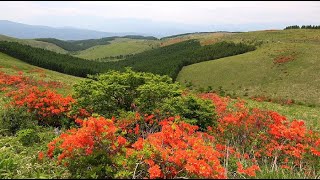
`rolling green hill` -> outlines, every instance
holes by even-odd
[[[244,53],[255,49],[255,47],[241,43],[236,43],[222,42],[211,45],[203,46],[196,40],[190,40],[171,45],[136,54],[125,59],[125,60],[113,62],[102,62],[90,61],[65,54],[60,54],[50,51],[21,44],[14,42],[10,42],[0,41],[0,52],[8,54],[25,62],[41,67],[60,72],[81,77],[85,77],[89,74],[93,74],[105,72],[112,70],[125,70],[125,67],[132,67],[135,71],[149,72],[163,75],[167,75],[175,79],[178,73],[183,66],[195,63]]]
[[[160,46],[165,46],[188,40],[195,39],[199,40],[202,46],[203,45],[207,45],[215,43],[216,41],[222,37],[230,35],[234,34],[233,33],[225,32],[207,32],[209,33],[203,32],[205,33],[189,33],[171,36],[163,38],[159,41],[161,41]]]
[[[41,48],[52,51],[59,53],[65,54],[68,52],[57,45],[46,42],[43,42],[30,39],[20,39],[6,36],[2,35],[0,35],[0,41],[18,42],[19,43],[26,45],[30,45],[30,46],[38,48]]]
[[[118,38],[111,41],[110,40],[110,44],[104,45],[98,45],[82,51],[79,51],[73,54],[74,56],[90,60],[94,60],[100,58],[102,59],[106,57],[123,55],[134,54],[138,53],[158,47],[159,46],[159,42],[155,40],[142,40],[123,38]]]
[[[319,74],[320,70],[320,30],[269,30],[235,34],[221,37],[218,41],[246,42],[249,43],[261,43],[261,45],[257,50],[247,53],[230,57],[223,58],[216,60],[199,63],[184,67],[180,72],[176,80],[183,83],[191,82],[195,88],[206,88],[210,86],[214,89],[222,88],[226,92],[240,97],[265,96],[275,98],[293,99],[297,102],[320,105],[320,78]]]
[[[106,45],[110,44],[110,41],[112,41],[118,38],[123,38],[139,40],[157,40],[157,38],[150,36],[146,36],[131,35],[127,35],[129,36],[125,36],[121,37],[117,36],[108,37],[97,39],[75,40],[70,40],[66,41],[53,38],[39,38],[34,40],[51,43],[56,45],[68,51],[74,52],[77,51],[81,51],[89,48],[95,46],[102,45]]]

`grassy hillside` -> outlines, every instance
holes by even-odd
[[[110,42],[111,44],[95,46],[85,50],[77,52],[73,54],[74,56],[86,59],[92,60],[100,58],[105,58],[105,57],[122,55],[133,54],[139,53],[159,46],[159,42],[155,40],[137,40],[125,38],[118,38]]]
[[[17,42],[25,45],[29,45],[33,47],[41,48],[52,51],[59,53],[65,54],[68,52],[57,45],[46,42],[43,42],[30,39],[22,39],[14,38],[2,35],[0,35],[0,41],[2,41]]]
[[[213,32],[211,33],[190,33],[173,36],[166,37],[161,39],[160,47],[161,46],[165,46],[188,40],[195,39],[199,40],[201,44],[202,45],[206,45],[215,43],[217,41],[222,37],[224,37],[232,34],[234,33],[224,32]]]
[[[76,40],[71,40],[65,41],[53,38],[41,38],[35,39],[39,41],[48,42],[54,44],[68,51],[70,51],[72,52],[84,50],[94,46],[111,44],[109,42],[121,37],[115,36],[111,36],[113,37],[107,37],[98,39],[94,39]],[[143,36],[133,35],[129,35],[127,36],[123,36],[123,38],[134,39],[139,40],[157,40],[157,38],[150,36]]]
[[[232,94],[243,97],[261,95],[273,98],[280,98],[291,99],[308,104],[315,104],[320,105],[320,78],[319,74],[320,68],[320,30],[284,30],[282,31],[261,31],[235,34],[222,37],[218,41],[226,40],[236,42],[263,43],[257,50],[248,53],[220,59],[218,60],[204,62],[184,67],[178,76],[177,80],[182,83],[191,82],[196,87],[201,87],[205,88],[210,86],[214,89],[218,89],[220,85],[226,91]]]
[[[58,89],[60,93],[67,94],[71,93],[71,88],[73,84],[84,78],[82,78],[60,73],[58,72],[45,69],[34,66],[26,63],[2,53],[0,53],[0,71],[10,74],[17,74],[18,71],[23,71],[25,76],[26,75],[32,77],[36,79],[40,79],[46,81],[55,81],[63,83],[65,85],[62,89]],[[41,75],[44,74],[46,75]]]

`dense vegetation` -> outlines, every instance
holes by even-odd
[[[290,120],[276,112],[247,107],[244,101],[240,99],[234,100],[211,93],[199,94],[194,94],[184,89],[167,76],[161,76],[148,73],[137,73],[128,69],[123,73],[114,71],[84,80],[75,86],[75,95],[64,97],[48,87],[44,88],[43,83],[39,83],[24,76],[23,72],[13,75],[2,73],[0,77],[0,87],[8,106],[0,108],[0,133],[4,135],[0,139],[0,169],[0,178],[134,178],[169,178],[173,179],[216,178],[313,178],[319,177],[320,151],[320,133],[308,128],[303,120]],[[119,107],[123,112],[114,111],[112,119],[108,109],[112,105]],[[52,122],[59,123],[63,128],[52,129]],[[11,130],[14,125],[14,132],[8,134],[3,133]],[[73,122],[71,126],[62,122]],[[144,114],[145,110],[150,110],[150,113]],[[104,109],[100,103],[105,103]],[[11,121],[15,123],[2,123]],[[200,125],[206,125],[202,129]]]
[[[255,47],[253,46],[240,43],[238,44],[226,42],[221,42],[211,45],[201,46],[199,42],[195,40],[190,40],[171,45],[140,53],[130,57],[122,61],[116,62],[110,62],[113,66],[118,67],[123,67],[128,66],[133,67],[134,70],[139,71],[146,71],[162,75],[168,75],[174,79],[176,78],[179,72],[182,68],[184,66],[200,62],[205,61],[211,60],[243,53],[250,51],[255,50]]]
[[[56,71],[76,76],[85,77],[89,74],[94,74],[108,71],[109,70],[124,70],[125,67],[131,67],[137,71],[150,72],[162,75],[168,75],[174,79],[175,79],[182,67],[188,65],[195,63],[234,55],[243,53],[254,50],[256,48],[250,45],[222,42],[211,45],[201,46],[199,42],[194,40],[191,40],[147,51],[129,57],[123,61],[111,62],[99,62],[89,61],[79,58],[73,57],[68,55],[60,54],[45,50],[12,42],[0,42],[0,51],[34,65]]]
[[[102,71],[102,70],[106,69],[106,64],[98,62],[89,61],[79,58],[74,57],[69,55],[56,53],[51,51],[38,48],[34,48],[30,46],[26,45],[22,45],[18,43],[14,42],[10,42],[0,41],[0,51],[30,64],[44,68],[72,75],[81,77],[85,77],[89,74],[95,74]]]
[[[124,59],[135,55],[133,54],[128,54],[124,55],[110,56],[108,56],[101,58],[94,59],[94,61],[99,61],[101,62],[106,61],[119,60]]]
[[[316,26],[318,25],[302,25],[301,27],[297,25],[291,25],[293,26],[288,26],[283,30],[290,29],[320,29],[320,25]]]
[[[71,40],[65,41],[53,38],[39,38],[34,40],[36,40],[51,43],[56,45],[68,51],[79,51],[87,49],[94,46],[101,45],[106,45],[111,43],[109,42],[117,38],[121,38],[138,39],[152,40],[156,40],[158,39],[152,36],[148,36],[130,35],[126,35],[128,36],[123,36],[121,37],[117,36],[107,37],[99,39],[95,39],[79,40]]]

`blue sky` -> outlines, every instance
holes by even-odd
[[[36,25],[42,25],[58,27],[72,27],[105,31],[132,32],[148,30],[153,31],[157,29],[163,31],[171,29],[193,31],[228,30],[228,27],[233,27],[235,31],[241,29],[248,30],[282,28],[287,25],[296,24],[320,24],[320,2],[313,1],[256,1],[252,2],[248,1],[235,2],[229,1],[150,1],[123,1],[119,2],[115,1],[46,1],[19,1],[21,2],[0,1],[0,19],[7,20]]]

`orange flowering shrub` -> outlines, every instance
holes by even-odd
[[[135,178],[177,178],[181,177],[200,178],[226,178],[225,170],[220,163],[219,158],[223,156],[217,151],[213,147],[211,144],[213,142],[214,138],[202,132],[195,132],[199,128],[184,122],[174,122],[174,118],[169,118],[159,122],[162,127],[160,132],[151,134],[145,139],[139,138],[132,146],[132,148],[127,148],[127,156],[139,160],[140,166],[136,171],[143,171]],[[141,170],[141,167],[148,169],[148,171]]]
[[[287,168],[289,166],[306,170],[312,168],[312,164],[316,164],[320,162],[320,156],[315,149],[319,148],[318,142],[320,138],[319,133],[317,133],[307,129],[303,121],[297,120],[290,121],[284,116],[272,111],[266,111],[254,108],[252,110],[245,107],[244,101],[238,100],[233,104],[213,94],[205,94],[201,97],[212,100],[219,112],[218,125],[216,129],[210,128],[209,133],[215,137],[219,143],[231,146],[239,152],[245,152],[247,157],[253,158],[253,161],[261,164],[267,162],[272,165],[275,169],[279,166]],[[239,167],[241,173],[245,173],[240,165]],[[242,158],[240,154],[237,158]]]
[[[87,167],[91,167],[96,171],[93,173],[98,173],[98,178],[109,177],[111,178],[117,171],[116,166],[122,167],[122,164],[118,165],[117,158],[121,153],[124,154],[123,147],[128,144],[126,139],[116,133],[119,128],[114,125],[114,120],[101,117],[88,117],[90,118],[81,121],[81,127],[77,129],[73,128],[65,132],[48,144],[47,156],[51,158],[57,158],[59,163],[64,162],[65,165],[69,167],[69,170],[75,174],[80,174],[84,177],[91,177],[90,171]],[[105,167],[109,165],[113,167],[112,172],[106,171]],[[85,174],[89,172],[89,175]]]
[[[23,75],[25,74],[21,71],[18,71],[18,75],[13,75],[7,74],[1,71],[0,72],[0,88],[6,88],[7,91],[9,86],[10,87],[17,89],[21,89],[28,88],[28,86],[41,86],[47,88],[62,88],[63,86],[62,82],[52,81],[36,80],[30,77],[26,76]]]
[[[71,96],[64,97],[50,90],[41,90],[35,86],[25,89],[19,89],[6,94],[14,100],[10,103],[15,107],[27,107],[28,112],[32,113],[37,117],[40,122],[40,124],[44,124],[56,126],[60,126],[62,122],[58,120],[67,117],[67,112],[69,112],[71,107],[71,103],[75,101]]]
[[[58,160],[60,161],[66,158],[71,158],[75,156],[84,154],[89,156],[93,152],[96,147],[99,147],[99,143],[102,143],[103,140],[108,140],[110,144],[110,149],[108,149],[108,152],[111,153],[116,149],[115,142],[118,142],[119,145],[124,145],[127,141],[123,138],[118,138],[114,135],[118,128],[114,124],[112,120],[101,117],[95,118],[91,117],[82,122],[82,126],[78,129],[71,129],[66,132],[62,134],[48,145],[48,150],[47,155],[52,158],[54,154],[53,153],[56,148],[58,148],[63,152],[58,156]]]

